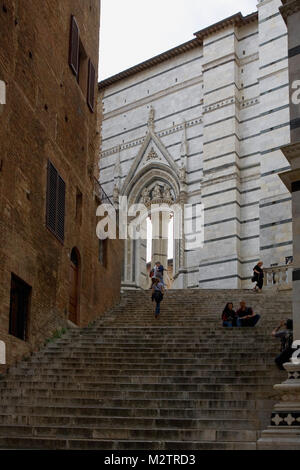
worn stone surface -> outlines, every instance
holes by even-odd
[[[72,331],[31,358],[10,369],[9,373],[0,380],[0,447],[19,449],[57,449],[166,450],[239,450],[255,449],[260,432],[269,422],[272,406],[279,396],[272,386],[284,376],[275,366],[274,361],[281,344],[270,333],[281,319],[291,315],[291,293],[268,293],[258,294],[236,290],[213,291],[209,290],[168,291],[162,304],[160,318],[155,320],[151,300],[151,292],[126,292],[119,305],[89,328]],[[242,297],[262,318],[255,328],[222,328],[220,316],[225,304],[230,299],[236,308]]]

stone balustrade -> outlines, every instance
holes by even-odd
[[[292,288],[292,278],[293,266],[291,263],[290,265],[276,266],[264,268],[264,287],[272,288],[287,289]]]

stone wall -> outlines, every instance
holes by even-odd
[[[258,5],[258,14],[249,21],[225,21],[222,27],[212,27],[208,33],[196,33],[202,40],[197,47],[177,53],[154,66],[150,58],[149,67],[140,67],[135,74],[123,74],[124,78],[100,85],[103,104],[102,143],[100,164],[101,170],[101,182],[109,195],[113,193],[116,161],[121,160],[121,189],[146,139],[149,112],[151,105],[155,112],[155,133],[176,164],[180,166],[183,148],[187,149],[187,203],[204,203],[205,211],[204,248],[185,252],[183,286],[191,288],[228,288],[251,287],[252,267],[262,258],[266,266],[285,263],[285,258],[292,255],[292,230],[291,197],[277,175],[290,166],[280,150],[280,146],[289,142],[289,101],[286,26],[279,12],[280,0],[265,0]]]
[[[88,107],[86,97],[72,72],[68,62],[71,14],[75,16],[79,26],[81,41],[87,54],[98,70],[100,1],[70,0],[55,0],[40,2],[33,0],[6,0],[1,3],[0,14],[0,78],[6,82],[7,102],[1,115],[0,142],[0,337],[7,344],[7,363],[11,364],[23,355],[37,348],[57,329],[67,324],[69,301],[70,252],[74,246],[79,250],[81,260],[80,275],[78,325],[85,326],[119,300],[121,267],[117,260],[122,259],[122,243],[109,241],[107,269],[98,262],[98,240],[96,236],[96,205],[94,187],[97,166],[96,157],[100,143],[97,128],[97,113],[92,113]],[[65,242],[61,244],[46,227],[46,204],[47,162],[49,158],[66,183]],[[10,290],[12,272],[32,287],[31,303],[28,321],[27,341],[19,340],[9,334]],[[82,213],[81,222],[76,215],[76,194],[78,190],[82,193]]]

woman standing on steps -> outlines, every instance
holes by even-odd
[[[253,273],[252,282],[256,282],[256,285],[253,290],[256,292],[261,292],[262,290],[264,279],[264,272],[262,266],[263,266],[263,262],[261,260],[253,269]]]
[[[159,278],[154,278],[152,289],[152,301],[155,301],[156,303],[155,318],[157,319],[160,313],[160,304],[163,299],[164,291],[164,286],[160,280]]]

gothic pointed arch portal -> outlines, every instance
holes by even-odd
[[[180,240],[170,240],[169,231],[168,229],[174,209],[174,204],[178,203],[180,199],[180,182],[176,171],[164,164],[153,162],[135,174],[123,189],[123,195],[128,197],[128,206],[141,203],[145,205],[148,210],[148,217],[150,218],[152,226],[152,237],[150,242],[152,246],[151,264],[152,268],[156,261],[160,261],[166,269],[168,266],[168,253],[170,249],[170,242],[173,249],[173,271],[169,274],[166,273],[165,280],[168,287],[171,287],[171,280],[175,272],[179,265],[179,246]],[[147,246],[150,241],[146,239],[132,240],[129,239],[125,241],[125,251],[123,288],[127,289],[132,288],[137,288],[148,289],[151,284],[147,264],[149,260],[147,257]],[[154,204],[158,209],[158,213],[152,214]]]
[[[152,243],[152,255],[151,264],[158,260],[168,267],[168,239],[165,238],[166,230],[162,230],[161,226],[166,224],[166,217],[172,216],[172,206],[176,205],[175,211],[178,218],[178,204],[181,208],[181,215],[184,211],[184,205],[187,199],[187,189],[186,178],[188,147],[186,132],[186,123],[183,124],[183,138],[180,153],[180,167],[155,131],[154,109],[151,105],[149,114],[148,127],[145,137],[141,140],[142,144],[122,184],[120,150],[120,146],[114,170],[114,185],[113,196],[115,204],[118,204],[119,196],[127,196],[128,208],[134,204],[143,203],[147,208],[149,217],[152,204],[163,206],[159,219],[155,218],[155,228]],[[125,242],[125,251],[123,271],[123,289],[148,288],[151,284],[147,268],[147,239],[132,240],[128,238]],[[178,278],[178,286],[184,287],[182,282],[185,263],[184,238],[180,239],[176,236],[172,239],[173,255],[173,271],[171,277]],[[178,222],[175,229],[178,235]],[[157,233],[161,234],[156,238]]]

